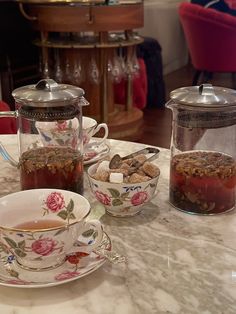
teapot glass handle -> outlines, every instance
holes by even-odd
[[[13,159],[9,154],[1,142],[0,143],[0,153],[4,159],[5,160],[9,162],[12,166],[17,167],[18,167],[18,162]]]
[[[16,111],[0,111],[0,118],[7,117],[13,118],[17,118],[17,114],[18,115]]]

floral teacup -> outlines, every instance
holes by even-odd
[[[41,140],[44,146],[65,146],[74,148],[78,148],[77,147],[79,143],[79,122],[77,118],[73,118],[73,119],[68,120],[48,121],[50,122],[42,121],[37,121],[35,125],[38,131],[41,136]]]
[[[65,260],[67,254],[80,251],[89,253],[100,245],[102,240],[103,234],[102,226],[98,220],[84,221],[90,212],[90,204],[83,196],[69,191],[48,189],[36,189],[17,192],[0,198],[0,249],[15,256],[17,262],[24,268],[32,270],[42,270],[51,269],[61,265]],[[82,246],[78,246],[77,240],[80,235],[91,238],[90,241]]]
[[[98,201],[103,204],[105,208],[107,213],[113,216],[120,217],[124,217],[133,216],[139,213],[143,209],[144,205],[148,202],[154,197],[159,177],[159,176],[153,178],[149,180],[144,182],[134,183],[116,183],[100,181],[93,178],[93,174],[95,173],[97,167],[96,163],[88,168],[88,173],[89,183],[93,194]]]

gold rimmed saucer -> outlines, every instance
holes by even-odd
[[[97,146],[95,141],[93,146],[92,144],[89,148],[90,149],[85,150],[84,155],[84,165],[88,165],[96,162],[105,157],[109,154],[110,150],[110,147],[106,144],[105,143],[98,145]]]
[[[0,285],[4,286],[22,288],[39,288],[56,286],[79,279],[93,272],[102,266],[106,262],[106,257],[100,255],[99,252],[93,252],[89,254],[80,252],[68,255],[65,262],[60,266],[55,269],[40,272],[27,270],[20,267],[11,253],[7,252],[0,248]],[[111,251],[111,241],[108,235],[104,231],[102,243],[98,249]]]

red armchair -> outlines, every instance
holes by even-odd
[[[12,134],[16,133],[16,126],[15,119],[13,118],[0,118],[0,134]],[[4,102],[0,100],[0,111],[10,111],[10,109],[8,105]]]
[[[228,5],[230,8],[235,9],[236,9],[236,0],[225,0],[225,1]]]
[[[179,16],[183,28],[189,51],[192,63],[196,71],[193,80],[192,84],[197,85],[202,73],[206,73],[210,74],[214,72],[229,72],[233,73],[232,77],[234,87],[236,87],[234,76],[236,69],[236,17],[209,8],[205,8],[198,5],[186,2],[182,2],[179,7]]]

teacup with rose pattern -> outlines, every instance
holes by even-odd
[[[77,148],[79,144],[79,133],[80,131],[79,122],[77,118],[73,118],[73,119],[66,120],[52,121],[37,121],[35,125],[41,137],[41,140],[44,146],[65,146],[75,148]]]
[[[144,182],[134,183],[117,183],[100,181],[95,179],[92,175],[96,172],[97,164],[93,164],[88,169],[88,175],[90,187],[93,194],[98,201],[104,206],[107,213],[113,216],[120,217],[126,217],[133,216],[137,214],[144,208],[145,204],[151,200],[155,195],[155,193],[159,177],[159,176],[154,177],[149,180]]]
[[[66,260],[66,255],[75,252],[85,252],[89,253],[100,245],[103,237],[103,231],[101,223],[97,220],[85,220],[90,212],[90,205],[86,198],[76,193],[68,191],[56,189],[34,189],[8,194],[0,199],[0,250],[13,254],[19,265],[27,269],[36,271],[52,269],[61,265]],[[81,234],[84,237],[90,237],[92,240],[82,246],[77,246],[77,240]]]

